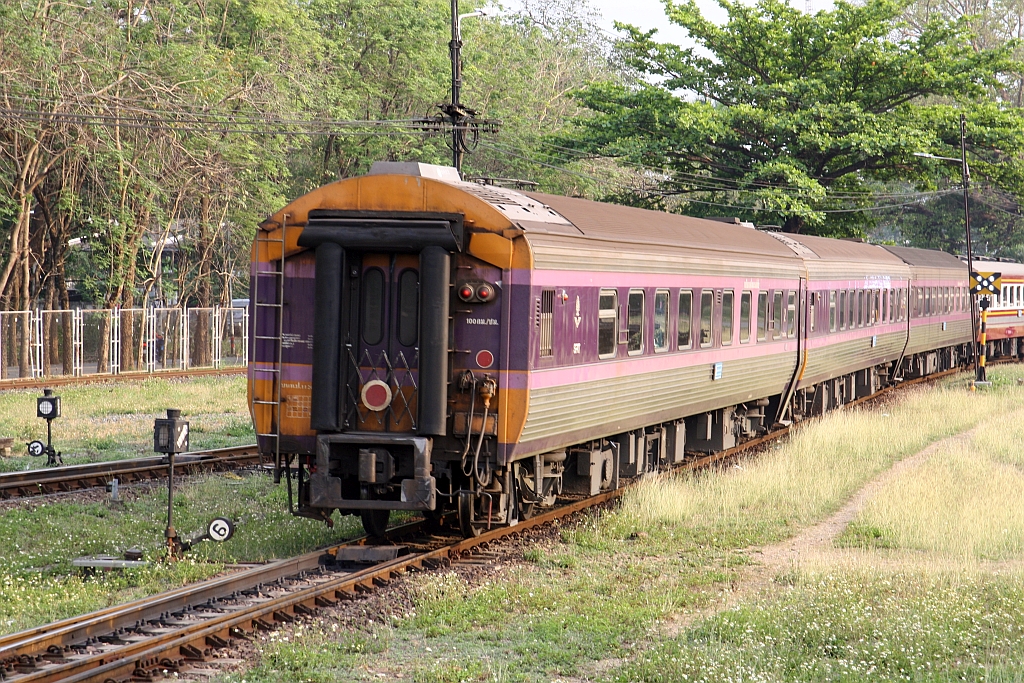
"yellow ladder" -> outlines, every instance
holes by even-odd
[[[253,286],[253,344],[254,352],[260,341],[272,341],[274,363],[272,368],[261,367],[254,353],[253,364],[253,380],[272,380],[272,399],[259,398],[254,390],[253,406],[269,406],[271,431],[264,433],[257,432],[257,437],[264,437],[272,442],[275,471],[275,482],[279,482],[281,467],[281,404],[283,308],[286,223],[282,226],[279,239],[271,238],[271,231],[258,228],[256,238],[257,254],[255,280]],[[275,281],[274,302],[261,300],[260,275],[273,274]],[[280,247],[281,261],[267,261],[272,269],[276,263],[276,270],[261,271],[260,255],[271,253],[272,247]],[[261,322],[266,316],[272,316],[273,324],[270,334],[261,334]],[[260,449],[261,467],[263,450]],[[264,300],[269,291],[262,294]]]

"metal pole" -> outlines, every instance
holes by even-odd
[[[960,117],[961,139],[961,156],[964,199],[964,208],[967,258],[969,273],[973,273],[973,256],[969,209],[969,183],[970,179],[969,168],[966,157],[966,115],[962,112]],[[978,339],[977,303],[974,295],[970,295],[971,309],[973,355],[976,377],[975,382],[984,381],[984,371],[980,365]],[[972,390],[976,389],[972,383]]]
[[[983,300],[979,302],[981,308],[980,323],[980,355],[977,382],[983,383],[987,381],[986,372],[987,348],[987,312],[990,305],[990,300],[987,295]]]
[[[451,0],[451,31],[450,54],[452,74],[451,93],[451,110],[453,165],[461,174],[462,155],[459,128],[460,118],[458,111],[460,106],[461,74],[461,39],[459,27],[459,21],[458,0]]]
[[[165,537],[167,541],[168,551],[168,559],[174,559],[177,555],[178,547],[176,531],[173,526],[173,491],[174,469],[174,460],[175,456],[173,452],[168,454],[168,482],[167,515],[167,524],[165,532]]]

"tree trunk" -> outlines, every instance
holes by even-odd
[[[106,373],[111,371],[110,364],[110,338],[112,326],[111,321],[112,315],[102,316],[99,327],[99,342],[97,366],[97,372],[102,373]]]
[[[199,260],[196,284],[196,296],[200,308],[207,309],[212,306],[211,261],[210,218],[210,200],[205,193],[201,199],[201,212],[197,247],[199,254]],[[197,313],[192,353],[192,365],[198,367],[208,366],[212,364],[212,355],[211,316],[209,311],[204,310]]]
[[[51,364],[54,358],[57,354],[59,341],[56,336],[56,328],[53,324],[54,313],[50,312],[54,309],[53,302],[53,296],[52,279],[47,287],[43,319],[43,353],[42,364],[44,377],[52,375],[51,368]]]
[[[57,289],[56,295],[61,309],[69,312],[61,314],[62,344],[61,355],[63,366],[63,372],[66,376],[74,373],[74,358],[72,316],[64,270],[63,257],[55,268],[55,285]]]

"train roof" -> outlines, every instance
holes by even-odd
[[[587,238],[653,245],[707,249],[792,258],[795,254],[790,247],[766,233],[740,225],[664,212],[534,192],[524,192],[525,195],[550,208],[568,220]],[[524,224],[524,228],[529,235],[530,225]]]
[[[946,252],[910,247],[884,245],[883,248],[897,256],[912,266],[918,266],[936,268],[966,269],[966,264],[957,257]]]
[[[803,245],[812,251],[822,260],[871,263],[883,263],[888,265],[903,264],[902,259],[877,245],[858,241],[822,237],[810,235],[786,233],[785,237]]]

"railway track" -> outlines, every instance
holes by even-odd
[[[620,497],[625,487],[584,499],[572,500],[511,527],[494,528],[475,538],[463,539],[454,527],[430,532],[425,521],[417,521],[388,530],[389,545],[370,545],[365,537],[297,557],[247,569],[204,582],[0,638],[0,680],[6,683],[97,682],[144,680],[198,668],[216,661],[215,652],[228,647],[233,639],[249,639],[255,634],[312,614],[317,610],[387,585],[402,573],[441,568],[482,554],[490,543],[534,529]],[[717,454],[694,458],[680,467],[684,470],[701,468],[780,436],[782,431]]]
[[[141,371],[120,373],[115,375],[103,373],[87,374],[78,376],[62,375],[34,378],[10,378],[0,380],[0,391],[11,389],[38,389],[74,385],[129,381],[137,381],[153,378],[184,378],[213,375],[231,375],[244,374],[248,371],[246,366],[236,366],[238,367],[202,368],[186,370],[160,370],[152,372],[145,372]]]
[[[122,485],[167,476],[167,456],[146,457],[0,474],[0,500],[5,500],[57,493],[80,491],[104,486],[116,477]],[[194,452],[176,456],[175,469],[185,474],[193,474],[204,471],[221,471],[259,464],[260,460],[257,446],[252,445]]]
[[[165,476],[167,463],[163,455],[133,459],[0,474],[0,500],[5,500],[57,493],[79,491],[105,486],[116,477],[122,485]],[[176,467],[186,475],[204,471],[221,471],[259,464],[259,454],[255,444],[193,453],[176,457]],[[937,380],[961,371],[953,369],[884,388],[872,395],[852,401],[847,407],[874,400],[901,387]],[[732,457],[761,443],[782,436],[789,431],[785,428],[742,444],[718,456]],[[1006,359],[995,359],[988,364],[995,365],[1010,361]]]
[[[459,537],[454,529],[430,532],[423,520],[393,528],[388,535],[389,545],[371,545],[363,537],[304,555],[251,568],[144,599],[18,633],[0,637],[0,680],[6,683],[93,682],[107,683],[130,680],[147,680],[215,665],[218,650],[226,650],[235,639],[251,639],[255,633],[294,621],[326,607],[387,585],[404,572],[429,570],[486,554],[487,545],[508,536],[514,536],[618,498],[625,487],[580,500],[572,500],[512,527],[495,528],[469,540]],[[783,428],[719,453],[691,458],[674,471],[699,470],[786,436],[795,426]],[[948,376],[955,370],[901,384],[905,386]],[[886,389],[847,405],[875,400],[893,389]]]

